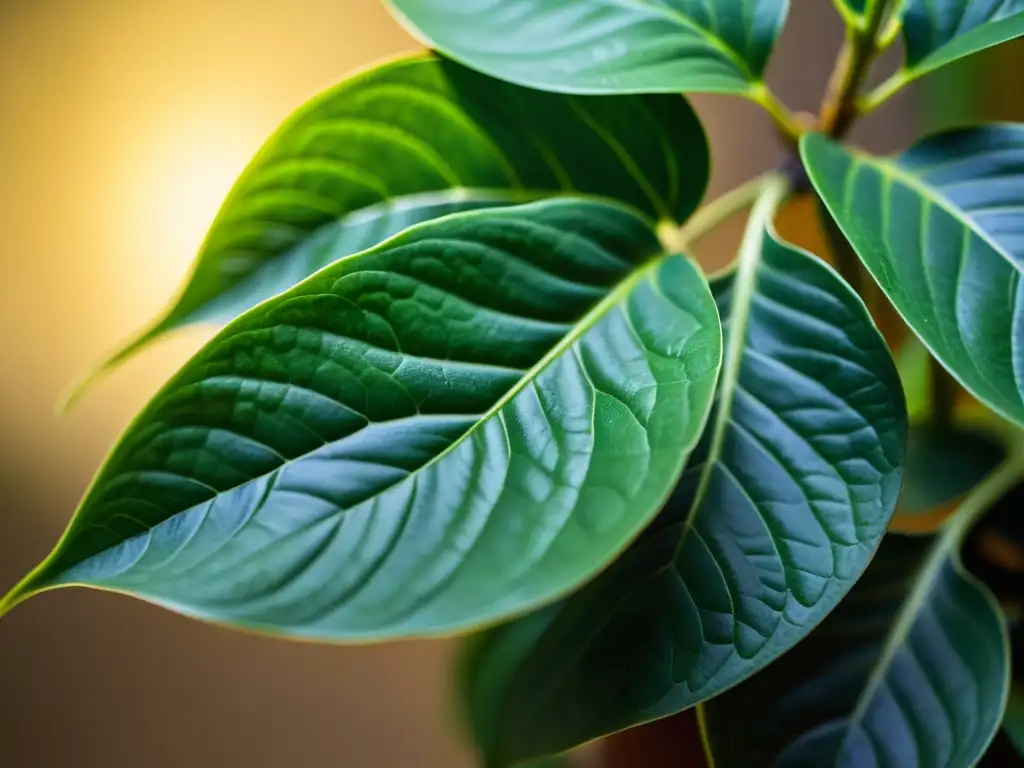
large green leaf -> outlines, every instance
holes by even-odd
[[[662,255],[651,220],[609,203],[568,199],[458,214],[417,226],[369,251],[337,263],[238,318],[197,354],[138,417],[102,469],[53,555],[6,599],[6,606],[44,588],[80,584],[130,593],[196,617],[300,636],[347,640],[435,634],[485,624],[556,599],[612,560],[661,509],[706,421],[721,360],[721,329],[711,293],[699,269],[684,257]]]
[[[946,132],[926,139],[898,158],[874,158],[840,146],[815,133],[803,139],[802,152],[811,180],[838,224],[870,272],[914,332],[965,387],[994,410],[1024,425],[1024,287],[1021,283],[1024,252],[1024,126],[1000,125]]]
[[[903,17],[903,32],[906,53],[904,79],[913,79],[973,53],[1017,37],[1024,35],[1024,0],[907,0]]]
[[[495,81],[452,62],[418,56],[367,71],[319,95],[295,112],[263,147],[239,179],[211,227],[189,279],[168,311],[104,365],[111,366],[166,331],[194,323],[219,323],[288,288],[328,263],[372,246],[412,224],[453,212],[579,192],[616,198],[655,217],[678,223],[687,218],[703,197],[709,173],[707,144],[698,119],[684,100],[667,96],[569,97],[542,93]]]
[[[896,506],[908,424],[897,372],[883,340],[861,301],[831,268],[809,254],[782,243],[767,229],[775,202],[769,194],[754,209],[736,273],[718,279],[712,286],[726,330],[726,355],[715,413],[673,497],[650,529],[604,573],[562,604],[526,652],[522,648],[524,619],[494,630],[480,646],[509,649],[504,661],[477,661],[501,669],[518,657],[517,670],[491,677],[487,722],[496,724],[484,745],[494,766],[564,749],[632,725],[670,715],[727,689],[795,645],[840,601],[866,567]]]
[[[940,534],[920,537],[888,534],[867,571],[843,602],[810,636],[780,660],[722,696],[702,705],[702,723],[717,768],[746,768],[752,765],[771,765],[780,768],[910,766],[921,768],[968,768],[976,764],[1000,726],[1009,680],[1010,660],[1006,624],[995,599],[983,584],[963,570],[958,556],[962,538],[978,515],[1022,476],[1022,463],[1019,454],[992,471]]]
[[[424,42],[460,62],[500,79],[548,91],[589,94],[687,92],[759,93],[770,52],[787,14],[789,0],[385,0],[402,22]]]

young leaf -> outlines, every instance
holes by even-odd
[[[442,53],[492,77],[548,91],[597,94],[692,92],[756,93],[763,87],[762,78],[774,42],[788,12],[788,0],[522,0],[387,0],[387,4],[414,35]]]
[[[959,562],[959,546],[972,521],[1022,475],[1021,456],[1015,456],[989,475],[940,534],[921,538],[889,533],[861,581],[812,634],[779,661],[722,696],[702,705],[701,715],[707,742],[717,768],[745,768],[753,764],[792,768],[807,766],[913,765],[922,768],[968,768],[976,764],[1000,726],[1008,686],[1010,665],[1007,629],[997,602],[984,585],[965,571]]]
[[[580,192],[618,199],[658,218],[681,222],[699,205],[709,174],[707,143],[697,117],[683,99],[660,96],[625,96],[605,99],[556,96],[498,82],[456,64],[428,56],[398,61],[360,74],[314,98],[290,117],[255,157],[233,188],[212,226],[184,289],[165,314],[100,368],[112,366],[165,332],[194,323],[223,322],[300,281],[325,265],[372,246],[412,224],[454,212]]]
[[[133,423],[98,476],[53,554],[0,604],[0,612],[37,591],[65,585],[93,586],[133,594],[189,615],[233,625],[330,640],[361,640],[440,634],[485,624],[553,601],[607,564],[642,530],[665,501],[706,421],[721,360],[721,328],[711,293],[699,269],[684,257],[662,254],[650,221],[625,208],[602,202],[567,199],[453,215],[414,227],[373,249],[336,263],[235,320],[189,362]]]
[[[802,153],[810,178],[835,220],[879,285],[915,333],[952,374],[980,400],[1020,425],[1024,423],[1024,286],[1020,281],[1024,259],[1024,126],[1003,125],[950,131],[928,138],[897,158],[871,157],[842,147],[815,133],[803,139]]]
[[[908,0],[903,17],[903,32],[906,52],[905,67],[905,80],[911,80],[968,55],[1024,35],[1024,0]]]
[[[726,354],[716,409],[679,487],[658,519],[607,571],[563,603],[528,651],[517,650],[518,667],[505,685],[490,687],[496,730],[486,745],[491,765],[504,766],[524,758],[558,751],[636,724],[668,716],[724,691],[792,647],[841,600],[869,562],[892,514],[899,491],[907,424],[898,375],[884,342],[862,302],[830,267],[807,253],[779,242],[768,228],[779,190],[770,190],[753,211],[736,273],[714,281],[713,288],[726,331]],[[493,631],[492,647],[510,647],[501,636],[522,631],[517,621]]]

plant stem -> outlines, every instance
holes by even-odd
[[[902,15],[899,8],[894,8],[887,23],[878,36],[877,47],[877,51],[884,51],[892,44],[902,31],[903,23]]]
[[[795,114],[769,89],[765,83],[761,82],[751,87],[749,98],[760,106],[769,114],[778,130],[783,137],[792,147],[796,147],[802,135],[812,128],[810,124],[802,120]]]
[[[874,89],[858,100],[856,110],[858,114],[865,115],[871,112],[898,92],[910,82],[911,78],[906,69],[899,69]]]
[[[869,0],[864,16],[859,18],[856,25],[848,25],[844,42],[839,54],[820,111],[820,126],[822,131],[835,138],[843,137],[858,115],[857,96],[877,49],[877,37],[887,4],[887,0]]]
[[[931,423],[940,430],[947,430],[952,427],[956,402],[958,383],[946,369],[933,355],[930,359],[930,383],[932,414]]]
[[[858,14],[851,10],[849,6],[842,0],[833,0],[834,7],[846,26],[856,26],[859,22],[860,18]]]
[[[768,179],[768,174],[749,181],[729,191],[699,209],[684,226],[676,231],[672,248],[681,251],[690,247],[717,226],[736,213],[752,204],[757,197]]]

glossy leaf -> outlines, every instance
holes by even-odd
[[[969,768],[977,763],[1000,726],[1007,691],[1010,662],[1006,624],[997,602],[981,582],[968,574],[959,563],[959,546],[971,523],[1021,472],[1019,456],[989,475],[940,535],[916,537],[889,533],[865,574],[842,603],[810,636],[776,663],[722,696],[702,705],[702,724],[717,768],[745,768],[753,764],[789,768],[885,766],[916,766],[920,768]]]
[[[1024,425],[1024,287],[1020,282],[1024,256],[1024,126],[1000,125],[951,131],[928,138],[897,158],[872,157],[835,145],[817,133],[804,139],[801,150],[811,179],[830,212],[872,275],[914,332],[965,387],[994,410]]]
[[[255,157],[236,184],[211,227],[189,279],[170,310],[106,364],[112,365],[167,331],[193,323],[220,323],[291,286],[329,263],[372,246],[410,225],[450,213],[579,192],[616,198],[660,219],[681,222],[696,208],[704,192],[709,172],[707,144],[699,121],[683,99],[660,96],[627,96],[601,99],[550,95],[498,82],[450,62],[431,57],[417,57],[392,63],[355,76],[311,100],[290,117]]]
[[[903,17],[903,34],[906,53],[905,66],[908,79],[912,79],[976,52],[1024,35],[1024,0],[907,0]]]
[[[386,0],[399,19],[422,41],[452,58],[493,77],[546,91],[595,94],[683,92],[720,92],[749,94],[759,90],[771,50],[789,9],[787,0],[524,0]]]
[[[564,602],[522,659],[505,690],[492,688],[491,721],[501,725],[489,742],[490,764],[499,765],[567,748],[626,727],[673,714],[728,689],[799,642],[845,595],[871,559],[896,504],[905,449],[906,415],[897,372],[884,342],[861,301],[830,267],[811,255],[784,244],[766,229],[775,203],[770,196],[762,199],[752,215],[737,273],[720,278],[712,286],[726,330],[726,355],[716,410],[681,482],[662,514],[633,547],[590,584]],[[493,647],[519,646],[505,635],[524,636],[520,621],[492,631]]]
[[[53,555],[8,598],[6,606],[41,589],[76,583],[123,591],[200,618],[298,636],[347,640],[442,634],[481,625],[551,602],[608,563],[641,531],[664,503],[707,419],[721,357],[721,329],[712,296],[699,269],[684,257],[663,255],[649,219],[609,203],[569,199],[453,215],[412,229],[356,257],[343,260],[237,319],[191,360],[135,421],[102,469]]]

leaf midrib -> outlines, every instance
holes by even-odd
[[[890,181],[899,183],[907,187],[956,219],[1004,259],[1018,272],[1024,271],[1004,249],[966,212],[950,200],[938,189],[899,166],[898,159],[873,157],[856,149],[848,149],[855,164],[865,165],[874,168],[882,175],[888,177]],[[848,196],[844,190],[844,196]]]
[[[729,340],[723,355],[722,373],[719,382],[718,406],[709,448],[694,497],[681,531],[672,562],[678,560],[710,484],[711,477],[720,459],[729,425],[745,348],[751,308],[764,249],[764,238],[779,205],[789,191],[789,184],[783,177],[768,176],[750,214],[738,257],[729,317],[722,325],[729,328]]]
[[[960,510],[942,530],[932,547],[924,564],[919,568],[914,587],[904,602],[888,633],[882,650],[848,720],[847,730],[836,754],[841,755],[853,727],[861,722],[886,676],[896,655],[908,637],[943,568],[951,556],[955,560],[956,552],[962,538],[996,498],[1012,484],[1024,471],[1024,450],[1018,446],[975,490],[963,504]],[[961,576],[965,575],[961,566],[955,561],[954,565]]]
[[[610,5],[616,5],[622,8],[649,12],[660,15],[682,26],[687,27],[696,32],[730,61],[746,79],[753,83],[759,82],[760,76],[753,73],[748,64],[724,39],[709,29],[698,24],[691,18],[681,12],[663,5],[650,3],[645,0],[602,0]]]

